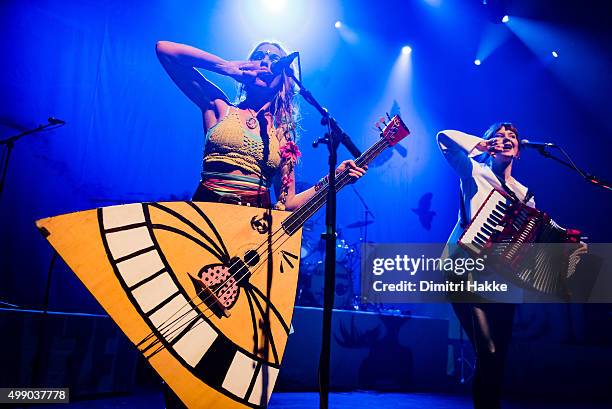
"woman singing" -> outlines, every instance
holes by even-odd
[[[494,124],[487,130],[482,138],[451,130],[440,132],[437,137],[439,146],[445,158],[460,176],[461,198],[459,220],[447,242],[451,245],[455,245],[466,227],[481,206],[492,189],[503,190],[516,200],[520,201],[531,207],[535,207],[535,203],[527,188],[511,176],[514,162],[519,156],[518,130],[510,123],[504,122]],[[499,303],[453,303],[453,308],[463,328],[471,341],[476,353],[477,360],[473,383],[473,401],[475,409],[493,409],[500,408],[505,356],[511,338],[515,304]]]
[[[284,73],[274,74],[271,69],[273,64],[287,54],[278,43],[263,42],[256,46],[249,56],[248,61],[228,61],[210,53],[187,45],[160,40],[155,48],[161,63],[170,77],[186,96],[202,110],[205,139],[201,180],[193,197],[194,201],[245,203],[259,207],[271,207],[270,186],[274,186],[277,200],[274,207],[281,210],[295,209],[312,197],[322,182],[299,194],[295,193],[295,164],[300,155],[296,142],[296,108],[294,104],[295,88],[293,81]],[[222,91],[196,69],[206,70],[231,77],[241,85],[237,101],[232,104]],[[361,177],[365,171],[350,160],[341,163],[336,172],[349,168],[349,174],[355,178]],[[185,407],[178,398],[166,387],[166,407]]]
[[[284,73],[272,74],[271,66],[287,54],[278,43],[263,42],[256,46],[246,61],[228,61],[210,53],[187,45],[160,40],[155,48],[161,63],[170,77],[186,96],[202,110],[205,137],[202,178],[192,200],[199,201],[217,201],[249,203],[259,207],[271,206],[269,188],[274,185],[277,200],[276,209],[294,210],[314,195],[316,186],[298,194],[295,193],[294,167],[300,154],[296,144],[296,124],[295,87],[293,81]],[[220,89],[202,75],[196,68],[210,71],[231,77],[240,84],[240,91],[236,102],[232,103]],[[358,178],[364,174],[365,170],[356,166],[352,159],[341,163],[337,171],[341,171],[348,167],[350,176]]]

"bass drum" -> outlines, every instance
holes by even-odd
[[[352,285],[351,273],[343,264],[335,263],[336,274],[335,287],[334,308],[341,309],[352,309],[352,305],[354,297]],[[313,299],[316,306],[323,307],[324,301],[325,262],[319,261],[310,276],[310,286],[308,289]]]

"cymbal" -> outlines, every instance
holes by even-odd
[[[368,220],[366,221],[360,221],[351,223],[344,226],[346,228],[360,228],[371,224],[375,222],[372,220]]]

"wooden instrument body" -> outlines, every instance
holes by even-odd
[[[226,204],[191,202],[143,203],[108,207],[63,215],[37,221],[37,227],[124,332],[183,402],[190,408],[260,408],[266,406],[275,383],[289,332],[295,298],[303,223],[325,204],[330,186],[326,182],[310,199],[292,213]],[[365,166],[385,149],[396,144],[411,133],[398,115],[379,123],[382,137],[354,161],[359,166]],[[334,190],[338,191],[352,181],[348,168],[338,174]]]
[[[274,385],[286,343],[293,311],[299,263],[301,229],[289,237],[283,230],[280,223],[291,213],[226,204],[183,202],[141,203],[109,207],[63,215],[37,221],[37,225],[52,245],[128,337],[142,352],[156,370],[189,408],[224,408],[265,407]],[[249,250],[258,251],[259,259],[256,265],[248,266],[249,274],[242,276],[235,304],[228,310],[229,316],[219,316],[211,312],[192,280],[206,266],[231,266],[236,257],[242,259]]]

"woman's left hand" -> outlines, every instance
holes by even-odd
[[[340,164],[336,170],[336,176],[342,172],[347,169],[349,170],[349,175],[353,178],[353,182],[364,175],[368,169],[367,165],[362,168],[357,166],[354,160],[345,160]]]

